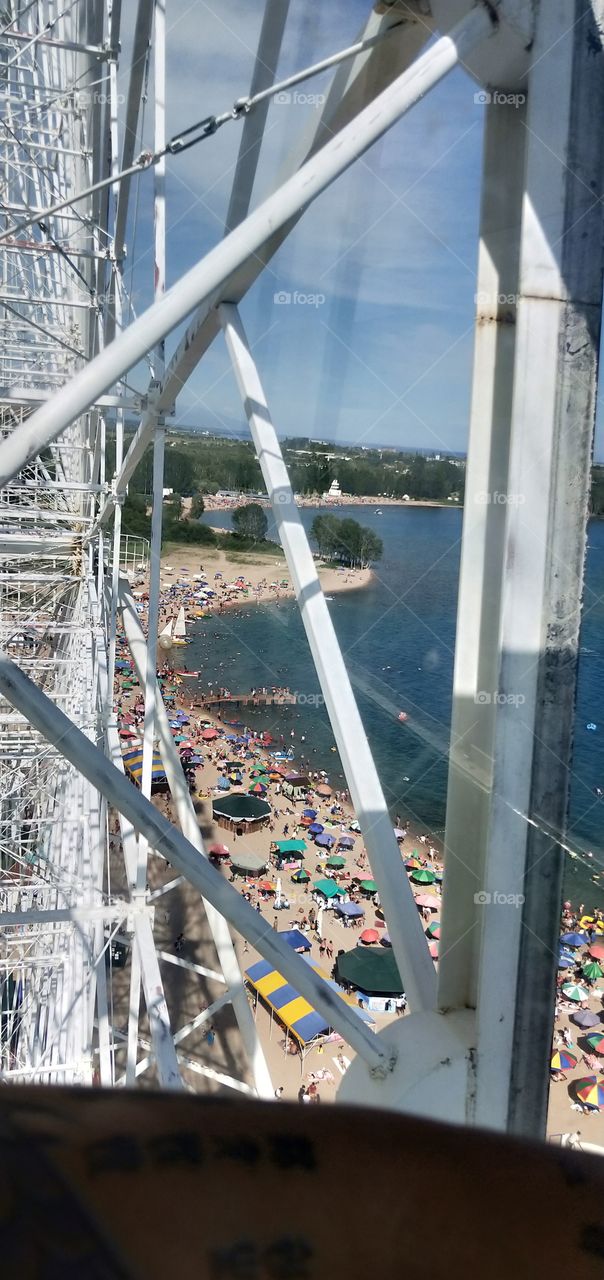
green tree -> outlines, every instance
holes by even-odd
[[[199,493],[193,497],[191,504],[190,513],[191,519],[198,519],[203,515],[205,508],[203,494]]]
[[[268,527],[268,522],[264,509],[257,503],[249,503],[235,509],[232,516],[232,520],[234,532],[242,537],[261,542],[265,539]]]

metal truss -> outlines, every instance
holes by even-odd
[[[102,1083],[135,1083],[151,1068],[163,1087],[226,1087],[272,1095],[227,924],[252,941],[346,1038],[358,1054],[340,1089],[348,1099],[525,1133],[544,1132],[555,964],[575,682],[602,292],[602,111],[604,0],[559,0],[399,0],[371,8],[358,51],[341,56],[305,160],[260,206],[249,212],[271,88],[275,84],[288,0],[267,0],[250,92],[259,102],[245,114],[224,239],[173,288],[165,292],[165,16],[161,0],[138,0],[122,143],[115,99],[120,10],[87,0],[57,19],[52,4],[37,0],[0,37],[0,81],[7,115],[0,147],[5,228],[28,227],[0,239],[0,695],[0,980],[3,984],[2,1075],[89,1081],[96,1062]],[[237,306],[308,205],[449,72],[462,64],[487,91],[519,92],[524,103],[487,109],[472,419],[465,507],[447,820],[442,953],[437,983],[378,779],[293,495],[262,386]],[[210,866],[175,753],[155,675],[165,417],[210,344],[223,333],[242,400],[413,1015],[374,1037]],[[153,933],[153,898],[146,889],[148,851],[161,852],[202,895],[211,939],[205,966],[218,991],[211,1005],[174,1033],[164,989]],[[124,330],[121,276],[145,57],[151,40],[155,82],[154,147],[155,303]],[[125,781],[112,699],[118,618],[146,693],[141,793]],[[233,1006],[246,1065],[239,1077],[217,1075],[186,1050],[187,1036],[225,1002]],[[149,444],[154,448],[151,548],[128,547],[121,539],[121,499]],[[127,1016],[115,1019],[104,953],[117,930],[133,942]],[[123,379],[148,354],[153,371],[135,437],[124,457],[124,406],[133,393]],[[171,826],[149,802],[152,750],[158,739],[181,830]],[[145,641],[123,568],[150,565],[149,630]],[[118,812],[125,860],[123,889],[111,894],[107,806]],[[116,475],[106,474],[104,410],[116,412]],[[480,494],[530,492],[523,507],[480,503]],[[187,317],[187,332],[166,362],[164,339]],[[520,892],[525,905],[516,912],[498,909],[499,897]],[[91,190],[41,223],[34,215]],[[104,103],[79,91],[100,77]],[[558,110],[550,111],[553,49]],[[39,34],[52,20],[52,45]],[[57,96],[69,106],[58,120]]]

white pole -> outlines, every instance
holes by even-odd
[[[204,907],[224,977],[229,988],[244,1047],[250,1063],[257,1092],[260,1097],[272,1098],[273,1090],[270,1073],[259,1042],[243,985],[241,973],[227,924],[209,902],[204,901]],[[179,821],[185,835],[205,858],[205,850],[198,822],[170,728],[167,713],[157,685],[155,715],[161,756]],[[122,580],[121,602],[124,629],[139,680],[145,668],[145,639],[126,580]]]
[[[260,953],[336,1028],[367,1064],[374,1079],[386,1078],[394,1066],[396,1053],[375,1037],[339,996],[319,978],[264,920],[199,852],[110,762],[98,749],[5,654],[0,653],[0,690],[10,703],[19,709],[39,732],[122,813],[129,818],[136,830],[143,833],[152,847],[165,856]]]
[[[307,162],[292,177],[194,267],[179,282],[118,337],[0,445],[0,486],[6,484],[32,457],[43,451],[58,435],[194,309],[217,292],[227,277],[260,248],[264,240],[320,194],[470,52],[476,44],[492,35],[495,29],[486,4],[474,9],[445,36],[438,41]]]
[[[415,902],[400,855],[391,820],[317,571],[295,500],[266,399],[236,306],[224,304],[219,308],[227,344],[280,537],[284,549],[302,619],[373,872],[385,910],[393,948],[410,1004],[416,1011],[436,1006],[436,975]]]

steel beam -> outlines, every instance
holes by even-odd
[[[290,573],[306,634],[371,866],[387,918],[393,949],[412,1009],[433,1008],[436,1002],[436,981],[434,967],[394,833],[387,807],[336,635],[292,489],[259,375],[236,307],[225,304],[219,309],[227,346]]]
[[[33,414],[11,437],[0,444],[0,485],[6,484],[32,457],[39,453],[130,368],[203,301],[214,307],[230,275],[257,253],[266,240],[321,193],[435,85],[441,81],[475,45],[493,35],[492,19],[487,8],[476,8],[446,36],[439,40],[403,74],[313,157],[143,315],[83,369],[79,370],[53,401]],[[129,451],[130,464],[141,442],[142,431],[140,427]]]
[[[386,1078],[393,1065],[395,1055],[367,1029],[356,1013],[300,958],[183,835],[174,828],[107,759],[97,747],[4,655],[0,655],[0,690],[6,699],[21,710],[48,741],[59,747],[63,756],[106,797],[113,806],[130,820],[137,831],[145,835],[150,845],[168,859],[239,932],[324,1016],[329,1025],[334,1026],[364,1061],[374,1079]]]
[[[528,130],[517,315],[517,331],[504,554],[506,570],[502,596],[498,698],[495,717],[493,794],[484,879],[485,902],[477,1012],[477,1122],[540,1137],[545,1131],[549,1073],[534,1067],[547,1061],[551,1045],[563,868],[562,840],[567,819],[599,344],[600,340],[603,274],[604,104],[604,1],[575,0],[545,0],[539,5],[528,92]]]

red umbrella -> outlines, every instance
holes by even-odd
[[[366,944],[371,944],[377,942],[379,938],[379,934],[377,930],[372,928],[367,928],[360,935],[360,941]]]
[[[604,944],[598,943],[589,947],[589,955],[597,960],[604,960]]]
[[[204,741],[211,741],[218,737],[218,733],[216,729],[212,728],[208,728],[203,731],[201,736]]]
[[[230,852],[227,846],[223,844],[217,843],[209,847],[208,853],[216,857],[222,857],[222,858],[230,856]]]
[[[438,942],[431,942],[429,945],[429,949],[430,955],[434,960],[438,958]]]

